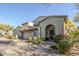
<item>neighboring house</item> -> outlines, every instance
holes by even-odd
[[[33,37],[34,35],[34,30],[35,32],[38,28],[33,26],[35,25],[31,22],[27,22],[29,23],[23,23],[22,25],[22,29],[21,27],[20,31],[23,36],[21,37],[24,39],[28,39],[28,37]]]
[[[69,17],[62,15],[64,16],[40,16],[33,21],[33,23],[26,23],[22,24],[22,27],[19,32],[21,33],[22,37],[22,39],[27,39],[31,36],[40,36],[40,37],[45,39],[45,38],[49,39],[53,39],[54,34],[55,35],[64,34],[65,28],[64,27],[64,23],[67,22],[68,18]],[[23,27],[23,25],[24,25],[24,26]]]
[[[20,30],[21,28],[21,26],[18,26],[13,30],[13,34],[16,36],[17,35],[19,39],[22,37],[22,34]]]

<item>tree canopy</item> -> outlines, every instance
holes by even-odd
[[[0,30],[8,31],[13,29],[13,26],[12,26],[8,24],[6,24],[0,23]]]
[[[67,32],[72,31],[77,31],[77,29],[78,31],[77,26],[74,22],[75,21],[69,20],[68,19],[67,23],[63,24],[65,25],[65,29]]]

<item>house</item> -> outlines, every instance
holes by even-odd
[[[27,39],[31,36],[40,36],[40,37],[45,39],[45,38],[50,40],[53,39],[54,34],[55,35],[64,34],[65,31],[64,24],[66,21],[67,23],[68,17],[64,15],[57,15],[55,16],[40,16],[33,21],[34,22],[28,23],[24,23],[23,22],[22,27],[19,32],[21,33],[22,39]]]

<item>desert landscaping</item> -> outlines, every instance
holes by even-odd
[[[14,3],[10,4],[2,4],[4,3],[0,4],[0,56],[79,56],[79,4],[74,3],[70,4],[68,4],[62,3],[64,4],[58,3],[49,3],[51,4],[47,3],[43,4],[44,3],[37,3],[39,4],[33,3],[34,4],[30,3],[29,4],[25,3],[23,4],[19,3],[13,4]]]
[[[61,54],[60,54],[56,51],[50,48],[50,47],[52,43],[53,42],[45,42],[41,44],[37,45],[31,44],[32,43],[27,43],[26,40],[12,40],[8,39],[8,40],[5,38],[0,38],[0,56],[50,56],[63,55]]]

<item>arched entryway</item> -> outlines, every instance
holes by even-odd
[[[53,38],[55,34],[55,26],[51,24],[47,26],[46,25],[45,33],[46,31],[45,35],[46,33],[46,40],[53,40]]]

